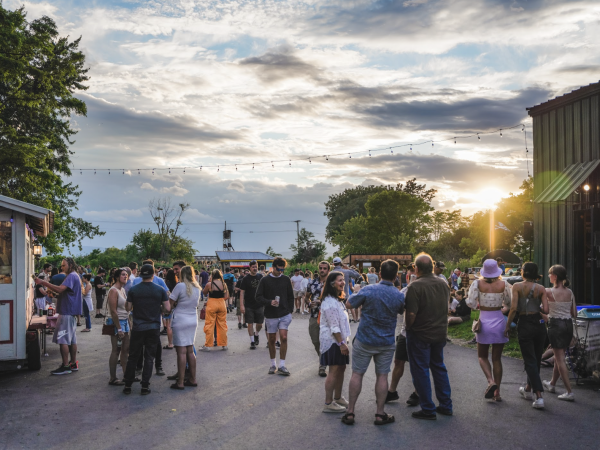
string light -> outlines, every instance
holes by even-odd
[[[274,168],[273,160],[272,162],[271,160],[272,168]]]
[[[525,130],[525,126],[523,123],[522,127],[521,132],[524,132]]]
[[[80,170],[80,175],[82,175],[82,170]]]
[[[108,171],[109,176],[111,173],[109,168]]]
[[[312,164],[311,158],[309,156],[309,164]]]
[[[391,155],[393,155],[393,150],[390,146]]]
[[[202,171],[202,166],[200,166],[200,171]]]
[[[218,166],[218,173],[220,170],[220,166]]]
[[[431,144],[433,148],[434,146],[434,142],[432,139]]]
[[[169,168],[169,174],[171,174],[171,168]]]
[[[456,144],[456,137],[454,137],[454,144]]]
[[[326,156],[326,161],[328,161],[328,156],[326,154],[325,158]]]
[[[184,175],[186,173],[186,169],[184,166],[183,173]]]
[[[349,159],[351,159],[351,154],[349,152]]]
[[[237,165],[236,163],[235,168],[236,172],[238,170]]]
[[[371,152],[371,150],[369,150],[369,157],[372,157]]]
[[[289,165],[291,168],[291,160],[289,160]]]
[[[500,130],[500,137],[502,138],[503,137],[502,130],[501,128]]]
[[[140,169],[138,169],[138,175],[140,175]]]
[[[94,169],[94,175],[96,175],[96,169]]]
[[[125,174],[125,170],[123,168],[123,174],[122,172],[123,176]]]
[[[254,162],[252,168],[254,171]]]
[[[153,167],[152,171],[152,175],[156,174],[155,173],[155,169]]]
[[[412,151],[412,144],[410,144],[410,151]]]
[[[477,135],[478,139],[480,142],[481,138],[479,134],[478,132]]]

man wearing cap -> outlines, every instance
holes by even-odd
[[[345,284],[344,289],[346,298],[348,298],[351,286],[350,279],[358,280],[363,281],[362,276],[356,271],[342,264],[342,259],[339,257],[335,257],[333,260],[333,264],[334,266],[333,271],[337,271],[344,274],[344,278]]]
[[[446,267],[444,263],[441,261],[436,261],[435,264],[433,272],[438,278],[442,279],[447,283],[448,281],[444,274],[443,276],[443,271]]]
[[[103,278],[106,274],[106,272],[101,266],[98,270],[97,274],[94,278],[94,284],[96,299],[96,313],[95,318],[104,318],[104,316],[101,312],[103,307],[105,292],[105,287],[106,285]]]
[[[150,394],[149,383],[152,373],[155,355],[160,344],[160,335],[161,317],[163,313],[168,313],[171,309],[166,290],[153,283],[154,273],[154,267],[149,264],[144,264],[140,271],[142,281],[131,287],[127,295],[126,309],[133,312],[133,327],[131,333],[129,354],[124,378],[125,384],[123,392],[127,394],[131,394],[131,386],[135,379],[136,364],[143,349],[144,352],[144,362],[142,374],[142,395]]]
[[[502,271],[501,275],[505,275],[505,265],[503,259],[500,257],[496,258],[496,259],[498,266],[501,270]]]

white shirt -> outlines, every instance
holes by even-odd
[[[291,277],[291,281],[293,286],[293,290],[300,291],[302,288],[302,282],[304,279],[304,277],[303,277],[299,275]]]
[[[320,329],[320,349],[321,353],[328,351],[332,345],[337,344],[337,341],[332,333],[341,333],[342,341],[347,344],[351,335],[348,314],[344,304],[331,296],[327,296],[322,302],[321,306]]]
[[[452,301],[453,302],[449,303],[449,312],[453,312],[457,309],[456,308],[460,303],[457,299],[453,298],[452,297]]]
[[[306,291],[309,284],[309,279],[307,278],[303,278],[301,285],[301,289],[304,293]]]
[[[495,308],[495,307],[510,306],[512,297],[512,290],[511,286],[508,282],[504,281],[505,285],[505,290],[501,293],[484,293],[479,290],[478,285],[481,280],[476,280],[470,285],[468,296],[465,303],[472,309],[476,309],[479,302],[479,306]]]

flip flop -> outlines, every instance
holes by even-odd
[[[376,420],[374,422],[375,425],[383,425],[395,422],[395,420],[394,416],[386,413],[382,414],[375,414],[375,416],[381,419],[380,421]]]
[[[108,383],[109,385],[114,386],[124,386],[125,384],[126,383],[121,380],[116,379],[112,381],[109,381]]]
[[[170,387],[172,389],[179,390],[183,390],[186,388],[184,387],[180,387],[175,383],[173,384],[171,384]]]
[[[167,345],[166,345],[162,348],[164,349],[168,349],[166,350],[173,349],[175,348],[173,347],[171,347]]]
[[[84,329],[82,330],[80,331],[82,332],[91,332],[91,329]]]
[[[487,399],[492,399],[494,396],[494,394],[497,389],[497,385],[494,383],[490,385],[489,385],[485,392],[484,397]]]
[[[192,383],[188,380],[185,380],[184,385],[185,386],[192,387],[196,387],[199,385],[196,383]]]

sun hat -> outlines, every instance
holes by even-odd
[[[480,273],[483,278],[496,278],[500,276],[502,272],[501,268],[499,268],[496,260],[492,259],[486,259],[484,263]]]

